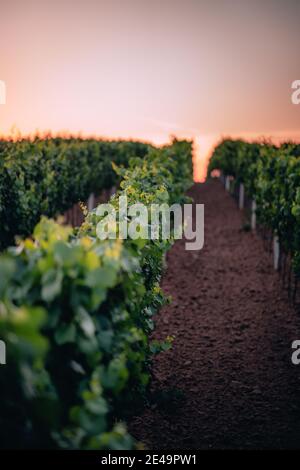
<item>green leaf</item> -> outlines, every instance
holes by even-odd
[[[105,266],[106,267],[100,267],[94,270],[89,272],[86,279],[86,285],[90,287],[100,287],[106,289],[114,286],[117,278],[117,274],[115,269],[113,267],[109,267]]]
[[[72,324],[65,324],[61,325],[57,331],[56,331],[54,336],[57,343],[57,344],[61,345],[66,343],[75,342],[76,336],[76,329],[75,325],[71,323]]]
[[[88,338],[89,337],[93,337],[95,333],[95,325],[92,318],[84,308],[80,306],[78,309],[76,316],[76,319],[82,330]]]
[[[50,302],[54,300],[61,292],[62,288],[63,273],[59,270],[51,269],[44,274],[42,278],[42,282],[43,284],[41,294],[42,299],[46,302]]]

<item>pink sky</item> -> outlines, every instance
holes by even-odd
[[[7,83],[7,104],[0,107],[0,132],[10,134],[13,125],[25,134],[39,130],[64,131],[113,137],[146,139],[159,143],[166,142],[171,134],[195,139],[197,163],[196,178],[202,178],[209,150],[222,135],[240,136],[250,138],[263,135],[278,138],[300,138],[300,107],[291,103],[291,83],[300,77],[300,2],[296,0],[150,0],[51,0],[0,0],[0,79]]]

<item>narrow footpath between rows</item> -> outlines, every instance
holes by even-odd
[[[155,338],[162,339],[169,335],[176,336],[172,350],[157,356],[153,363],[152,395],[157,398],[130,424],[130,432],[149,449],[254,448],[300,448],[300,367],[291,363],[291,342],[300,338],[300,315],[290,306],[279,276],[272,268],[272,260],[259,236],[242,230],[243,218],[234,201],[217,180],[211,180],[204,184],[194,185],[190,192],[195,202],[205,204],[205,243],[202,251],[185,251],[184,241],[178,241],[168,254],[168,268],[162,283],[164,291],[173,298],[173,302],[161,310],[156,319]]]

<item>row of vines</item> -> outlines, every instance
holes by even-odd
[[[241,140],[234,140],[228,139],[221,142],[214,150],[208,169],[209,175],[215,170],[220,170],[223,174],[233,176],[235,186],[243,184],[247,195],[256,202],[256,214],[258,223],[262,226],[267,228],[277,237],[284,252],[291,255],[293,268],[296,278],[300,277],[300,146],[292,143],[285,143],[279,146],[264,142],[249,143]]]
[[[124,425],[144,395],[150,380],[149,363],[153,354],[171,347],[172,337],[160,343],[149,339],[153,326],[153,315],[167,301],[159,285],[163,266],[163,257],[173,240],[126,239],[98,240],[95,227],[100,219],[96,209],[86,213],[82,226],[76,229],[61,225],[43,216],[30,237],[7,249],[0,257],[0,337],[7,344],[7,365],[0,370],[0,447],[8,447],[86,449],[131,449],[136,445]],[[172,144],[159,149],[149,148],[145,157],[143,145],[133,153],[142,153],[126,161],[127,168],[116,168],[118,175],[111,177],[121,179],[120,188],[110,201],[118,210],[118,198],[126,194],[129,206],[139,201],[148,207],[152,204],[183,202],[185,192],[192,182],[191,142],[174,140]],[[100,175],[104,184],[110,184],[103,175],[103,162],[100,157],[94,161],[104,143],[92,142],[69,142],[37,143],[35,150],[24,165],[24,173],[32,167],[32,182],[37,177],[40,147],[46,146],[47,151],[56,153],[56,145],[66,149],[54,160],[58,166],[73,158],[73,172],[49,174],[47,183],[42,181],[52,192],[61,185],[80,188],[81,180],[88,179],[86,174],[77,180],[83,166],[90,164],[89,174],[95,173],[87,188],[83,182],[83,193],[91,191],[98,184],[96,175]],[[89,154],[88,147],[94,148],[94,155]],[[56,181],[57,177],[63,178],[60,184]]]
[[[110,141],[74,138],[36,138],[32,140],[22,139],[16,142],[4,140],[0,142],[0,250],[14,243],[15,236],[26,236],[30,234],[42,215],[53,217],[64,212],[80,200],[86,200],[91,193],[98,194],[101,190],[110,188],[118,184],[119,180],[111,165],[112,160],[119,165],[127,166],[131,156],[145,157],[152,146],[141,142],[121,141]]]

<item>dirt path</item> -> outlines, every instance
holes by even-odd
[[[195,185],[190,193],[196,203],[205,203],[205,246],[201,252],[185,251],[183,241],[177,242],[168,255],[168,269],[163,281],[164,292],[173,296],[172,304],[164,308],[157,317],[155,337],[161,339],[169,334],[177,336],[172,350],[157,356],[153,365],[153,404],[131,422],[130,431],[150,449],[239,448],[279,448],[300,447],[300,368],[291,364],[291,341],[300,338],[300,316],[290,307],[278,276],[273,270],[270,256],[265,250],[259,237],[241,230],[242,216],[235,203],[218,181],[211,181],[202,185]]]

